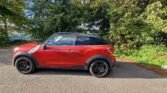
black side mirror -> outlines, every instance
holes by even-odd
[[[47,48],[47,44],[43,44],[42,47],[43,50],[46,50]]]

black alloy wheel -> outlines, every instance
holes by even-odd
[[[90,64],[89,70],[91,74],[92,75],[99,78],[102,77],[103,77],[109,74],[110,70],[110,68],[107,62],[103,60],[98,60],[94,61],[94,62]]]
[[[35,65],[34,64],[29,58],[25,57],[19,57],[21,58],[17,58],[15,64],[16,67],[19,72],[23,74],[28,74],[32,73],[35,69]]]

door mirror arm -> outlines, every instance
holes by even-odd
[[[43,43],[45,44],[42,44],[42,49],[45,50],[47,49],[47,44]]]

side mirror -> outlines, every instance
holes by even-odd
[[[43,44],[42,47],[43,50],[46,50],[47,49],[47,45],[45,44]]]

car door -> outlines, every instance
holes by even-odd
[[[89,55],[87,51],[91,50],[92,49],[90,45],[89,47],[90,40],[89,36],[79,35],[77,35],[77,38],[75,44],[75,48],[73,48],[73,52],[74,50],[73,55],[74,55],[78,56],[75,58],[75,61],[78,61],[75,63],[78,63],[78,65],[83,66],[85,65],[85,63],[87,60],[88,55]]]
[[[94,54],[96,54],[97,51],[95,51],[92,50],[96,49],[96,46],[99,45],[104,45],[108,43],[99,37],[95,36],[80,35],[77,35],[77,39],[75,43],[76,46],[74,50],[79,51],[78,54],[78,59],[76,60],[80,60],[80,65],[84,65],[87,60]],[[90,51],[94,51],[93,52],[92,52]]]
[[[51,36],[46,42],[47,46],[45,50],[41,49],[39,54],[39,58],[40,57],[42,62],[47,66],[56,67],[68,67],[75,66],[75,56],[77,56],[78,51],[74,51],[74,43],[76,38],[75,34],[58,34]],[[75,54],[72,54],[73,53]]]

